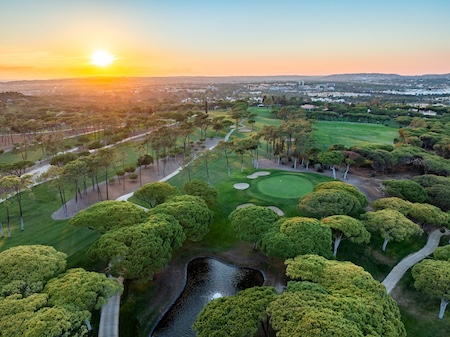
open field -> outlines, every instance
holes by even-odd
[[[314,131],[314,139],[318,148],[325,149],[334,144],[341,144],[347,147],[354,146],[359,146],[373,143],[378,144],[392,144],[395,137],[398,137],[398,129],[379,124],[367,124],[344,122],[335,122],[321,121],[316,123],[313,125]]]

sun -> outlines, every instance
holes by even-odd
[[[105,67],[109,65],[115,60],[115,56],[104,50],[96,50],[91,56],[91,64],[102,67]]]

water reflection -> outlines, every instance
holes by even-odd
[[[213,259],[206,258],[193,260],[188,266],[188,277],[186,286],[182,294],[158,324],[151,336],[154,337],[195,337],[195,333],[192,331],[191,327],[196,317],[203,307],[212,299],[236,294],[239,291],[250,287],[262,285],[264,280],[262,274],[258,271],[250,269],[230,266]]]

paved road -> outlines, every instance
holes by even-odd
[[[99,330],[99,337],[119,337],[119,321],[120,299],[121,295],[122,294],[118,293],[111,297],[108,301],[101,309],[100,323]],[[123,278],[117,279],[123,284]]]
[[[385,286],[388,294],[393,290],[398,282],[402,277],[407,270],[434,252],[434,250],[438,247],[439,243],[441,237],[445,235],[450,235],[450,231],[448,229],[444,234],[440,230],[436,230],[431,232],[428,238],[426,245],[420,250],[406,257],[395,266],[382,282]]]

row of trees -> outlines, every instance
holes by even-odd
[[[94,272],[89,272],[81,268],[66,269],[66,254],[56,251],[53,247],[36,245],[32,246],[19,246],[0,252],[0,313],[2,317],[0,324],[1,334],[5,336],[88,336],[91,327],[90,320],[92,311],[100,309],[112,295],[122,291],[123,287],[117,280],[109,279],[104,275]]]
[[[209,209],[204,199],[197,195],[181,195],[177,188],[163,182],[153,182],[145,185],[136,191],[136,196],[147,203],[151,209],[147,212],[142,208],[130,203],[115,201],[106,201],[100,202],[76,214],[68,223],[72,225],[91,228],[103,234],[89,249],[88,254],[91,258],[98,259],[108,264],[112,274],[122,276],[128,279],[136,279],[147,280],[152,278],[154,274],[162,270],[171,260],[173,250],[180,248],[186,240],[195,241],[201,240],[208,231],[212,218],[212,213]],[[203,192],[196,187],[205,187],[195,181],[186,184],[186,190],[194,193]],[[203,194],[208,196],[209,202],[215,203],[209,192]]]

